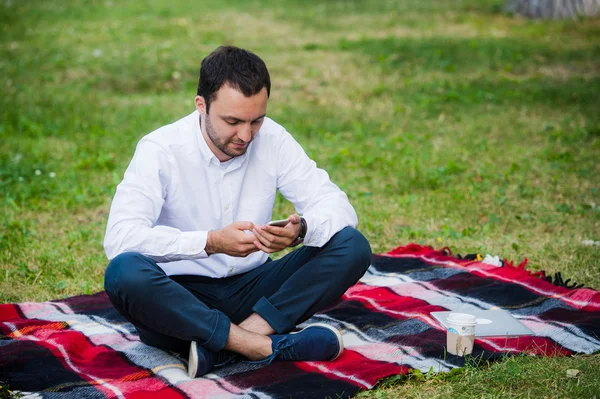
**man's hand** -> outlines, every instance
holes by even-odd
[[[236,257],[245,257],[254,252],[259,250],[255,244],[255,235],[247,233],[243,230],[253,231],[255,225],[251,222],[246,222],[238,221],[226,226],[222,229],[209,231],[205,251],[209,255],[221,253]]]
[[[301,227],[300,223],[301,219],[299,215],[290,215],[288,218],[289,222],[285,227],[281,227],[265,225],[261,226],[255,226],[253,230],[255,238],[254,245],[259,249],[266,253],[272,253],[280,251],[288,247],[299,236]]]

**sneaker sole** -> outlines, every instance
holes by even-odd
[[[196,349],[197,343],[194,341],[191,342],[190,348],[188,366],[188,376],[191,378],[195,378],[196,376],[197,369],[198,365],[197,348]]]
[[[297,334],[309,328],[314,327],[322,327],[327,329],[331,331],[335,334],[338,341],[339,346],[339,350],[337,354],[332,358],[328,361],[332,361],[336,359],[343,353],[344,349],[343,341],[340,331],[335,328],[327,324],[323,323],[314,323],[302,329],[301,331],[289,333],[292,334]]]

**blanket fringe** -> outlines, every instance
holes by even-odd
[[[517,265],[510,261],[504,258],[501,267],[513,268],[521,271],[531,276],[540,278],[555,285],[569,289],[576,289],[583,288],[585,284],[579,284],[569,279],[565,280],[562,276],[561,272],[557,272],[552,275],[546,275],[546,271],[533,271],[526,268],[528,262],[528,258],[524,258],[522,262]],[[431,246],[422,245],[414,243],[410,243],[396,248],[386,254],[390,256],[409,255],[423,255],[425,254],[443,256],[453,256],[450,248],[446,246],[437,251]],[[479,254],[468,254],[464,256],[457,254],[454,259],[468,261],[468,263],[480,263],[483,257]]]
[[[503,262],[504,267],[512,267],[525,272],[534,277],[538,277],[551,283],[557,286],[564,287],[570,289],[574,289],[583,288],[585,284],[578,284],[575,282],[571,282],[571,279],[564,280],[562,276],[561,272],[557,272],[552,276],[547,276],[544,270],[534,272],[526,269],[526,265],[528,261],[528,258],[524,258],[524,259],[518,266],[514,266],[513,261],[509,261],[505,258]]]
[[[570,289],[575,289],[584,288],[584,284],[577,284],[575,281],[571,282],[571,279],[563,280],[563,278],[561,274],[561,272],[556,272],[552,278],[552,276],[548,276],[544,278],[546,281],[550,282],[555,285],[563,287]]]

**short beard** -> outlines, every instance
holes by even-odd
[[[213,126],[207,112],[205,120],[206,133],[209,138],[216,147],[223,153],[228,156],[233,157],[239,156],[244,154],[249,146],[250,142],[249,141],[244,149],[237,152],[233,152],[227,148],[228,144],[232,142],[231,140],[224,141],[219,138]]]

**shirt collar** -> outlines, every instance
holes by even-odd
[[[202,133],[200,125],[200,114],[196,109],[193,114],[192,120],[193,126],[194,131],[197,136],[201,155],[207,167],[212,162],[219,166],[220,162],[208,145],[204,136]],[[244,162],[248,156],[248,151],[250,150],[250,146],[254,143],[251,142],[247,150],[243,155],[233,158],[233,162],[228,166],[236,168]]]

